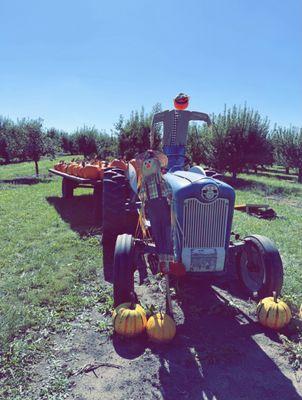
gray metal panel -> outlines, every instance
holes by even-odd
[[[225,247],[225,240],[227,223],[229,200],[221,198],[209,203],[203,203],[194,198],[184,200],[183,229],[183,248],[202,248]]]

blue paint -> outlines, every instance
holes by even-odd
[[[226,255],[228,250],[233,217],[235,198],[235,192],[233,188],[227,184],[218,180],[209,177],[203,176],[197,173],[184,171],[178,171],[174,173],[168,173],[164,176],[171,186],[173,193],[173,204],[174,210],[181,228],[183,227],[183,217],[184,201],[189,198],[195,198],[204,203],[207,203],[201,196],[201,192],[203,187],[208,184],[214,184],[218,187],[219,193],[219,198],[227,199],[229,202],[225,245]],[[181,259],[181,254],[182,248],[177,240],[175,243],[175,255],[180,262]],[[180,237],[182,240],[182,235],[179,229],[178,232]]]

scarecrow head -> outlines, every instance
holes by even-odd
[[[178,110],[184,110],[188,107],[189,103],[189,96],[183,93],[181,93],[177,95],[174,100],[174,107]]]
[[[143,177],[148,177],[161,172],[161,168],[163,168],[167,166],[168,160],[166,156],[167,155],[165,155],[159,151],[149,150],[148,149],[145,153],[141,154],[136,158],[138,162],[139,169],[142,176]]]

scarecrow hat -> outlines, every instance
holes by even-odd
[[[189,100],[189,96],[183,93],[179,93],[174,99],[175,102],[177,103],[184,104],[182,103],[187,103]]]

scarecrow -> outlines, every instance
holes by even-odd
[[[159,271],[164,273],[166,282],[166,311],[169,315],[173,315],[169,280],[170,266],[174,264],[171,222],[172,189],[162,174],[162,169],[167,167],[168,157],[159,151],[149,150],[137,157],[140,177],[140,189],[138,195],[142,203],[142,214],[151,222],[152,234],[155,244],[159,260]]]
[[[172,189],[162,174],[161,170],[167,166],[168,159],[164,154],[159,151],[149,150],[137,157],[141,182],[138,195],[142,203],[142,213],[150,221],[152,230],[152,235],[154,239],[159,259],[159,267],[162,272],[169,272],[169,262],[173,260],[173,249],[171,233],[171,212],[170,207],[172,200]]]
[[[186,110],[189,104],[189,96],[181,92],[174,100],[174,106],[176,108],[172,110],[168,110],[155,114],[152,121],[151,130],[151,146],[153,143],[153,133],[155,128],[155,124],[162,122],[163,124],[163,152],[168,155],[168,168],[178,165],[183,166],[185,158],[185,154],[189,124],[190,121],[198,121],[196,120],[205,121],[210,127],[211,123],[209,116],[205,113],[194,111],[190,111]]]

